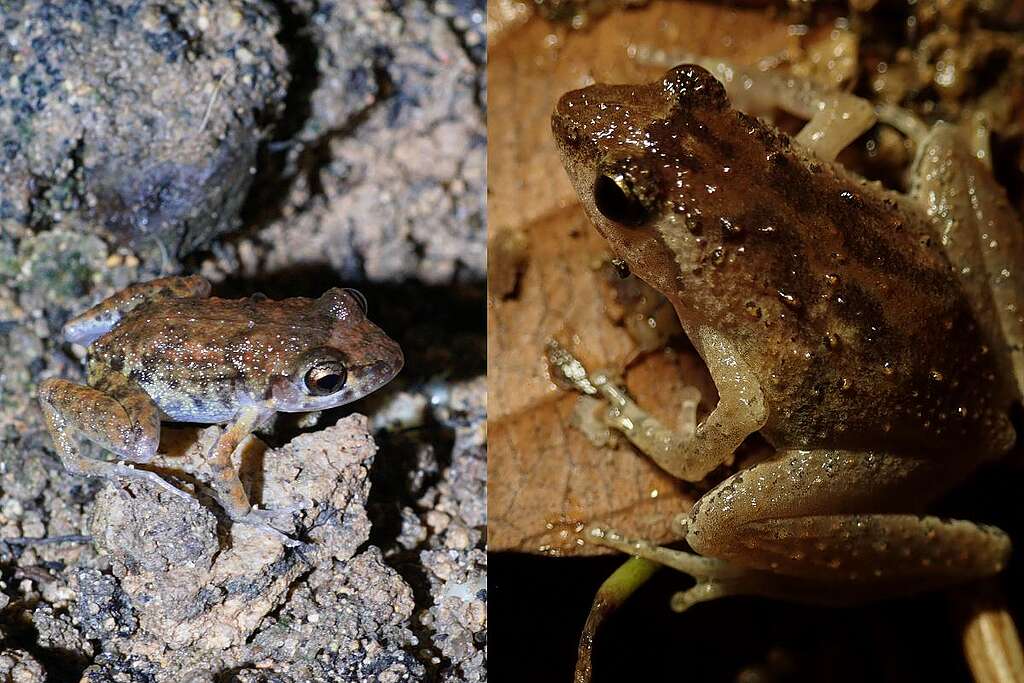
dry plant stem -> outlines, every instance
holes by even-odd
[[[959,598],[957,606],[962,623],[962,634],[965,657],[976,683],[1016,683],[1024,680],[1024,653],[1014,621],[1005,603],[1005,599],[998,587],[991,583],[979,587],[978,591],[970,591]]]
[[[93,540],[91,535],[82,535],[73,534],[69,535],[65,535],[46,537],[16,537],[0,539],[0,543],[5,543],[11,545],[27,546],[32,545],[45,545],[63,543],[89,543]]]
[[[638,557],[631,557],[603,582],[596,594],[580,639],[577,661],[574,678],[575,683],[590,683],[592,675],[592,653],[594,640],[598,629],[606,618],[617,609],[660,568],[660,564]]]

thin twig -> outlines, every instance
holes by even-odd
[[[204,114],[200,127],[195,135],[197,136],[202,133],[208,122],[222,85],[227,73],[226,70],[219,78],[216,84]]]
[[[17,537],[0,539],[1,542],[11,545],[23,546],[32,545],[44,545],[60,543],[87,543],[92,541],[92,536],[88,535],[80,535],[70,534],[66,535],[44,537]]]

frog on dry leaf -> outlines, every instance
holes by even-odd
[[[81,475],[144,480],[176,495],[190,497],[154,472],[132,466],[150,462],[158,451],[161,421],[229,424],[208,455],[214,477],[215,498],[232,520],[255,525],[281,537],[266,521],[266,511],[253,509],[232,463],[232,455],[242,442],[277,412],[308,412],[331,408],[359,399],[389,382],[403,366],[400,347],[366,317],[366,301],[356,290],[330,289],[318,299],[293,298],[274,302],[261,295],[237,300],[209,298],[211,284],[200,276],[161,278],[126,288],[68,322],[63,329],[65,340],[89,347],[87,387],[57,377],[41,381],[37,395],[60,458],[69,471]],[[117,463],[81,457],[75,438],[78,434],[115,453]]]
[[[602,374],[591,374],[557,343],[548,354],[554,368],[581,391],[606,401],[603,419],[670,474],[697,482],[726,460],[747,436],[758,431],[777,449],[774,458],[731,476],[701,498],[675,525],[694,553],[660,547],[591,523],[584,539],[684,571],[697,585],[673,598],[676,610],[724,595],[753,594],[835,604],[929,589],[996,574],[1006,565],[1012,547],[999,528],[923,515],[927,505],[983,464],[1006,454],[1016,440],[1009,414],[1024,392],[1024,228],[991,172],[982,116],[972,120],[972,131],[942,122],[930,128],[909,112],[822,89],[804,80],[693,56],[657,81],[641,85],[595,85],[563,95],[552,116],[552,128],[563,162],[589,218],[630,270],[668,298],[717,386],[720,402],[699,425],[691,409],[675,431],[660,423]],[[917,147],[907,194],[891,191],[834,163],[837,154],[878,120],[896,128]],[[808,121],[795,139],[732,105],[750,112],[776,107]]]

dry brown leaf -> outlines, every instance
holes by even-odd
[[[607,248],[580,210],[551,140],[548,117],[559,95],[593,81],[642,82],[656,77],[661,70],[635,64],[626,57],[630,43],[716,54],[746,61],[793,46],[784,24],[769,21],[761,14],[686,3],[660,3],[641,10],[609,14],[584,32],[574,32],[536,19],[505,29],[489,51],[489,222],[492,239],[510,231],[525,239],[526,251],[492,248],[491,259],[518,258],[515,264],[490,263],[491,268],[506,275],[494,282],[488,301],[489,368],[489,547],[495,551],[602,553],[595,546],[576,546],[578,524],[597,520],[657,542],[668,541],[671,518],[693,502],[689,490],[623,441],[614,448],[596,447],[569,424],[577,395],[553,385],[543,352],[548,339],[556,337],[592,369],[626,370],[626,384],[639,403],[670,425],[678,420],[680,389],[689,384],[701,388],[704,410],[717,399],[701,363],[694,355],[667,351],[639,356],[637,344],[608,312],[616,307],[599,266],[609,258]]]

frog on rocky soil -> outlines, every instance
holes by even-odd
[[[274,302],[261,295],[235,300],[209,298],[211,284],[200,276],[162,278],[128,287],[66,323],[63,332],[67,341],[89,347],[87,386],[52,377],[39,384],[38,395],[50,433],[66,469],[80,475],[142,479],[178,495],[188,495],[153,472],[132,466],[150,462],[158,451],[161,421],[229,424],[209,453],[215,498],[231,519],[267,528],[262,511],[253,509],[232,463],[232,454],[242,441],[277,412],[308,412],[331,408],[359,399],[389,382],[403,366],[400,347],[366,317],[364,297],[355,290],[330,289],[318,299],[294,298]],[[82,457],[75,442],[78,434],[115,453],[118,463]]]

